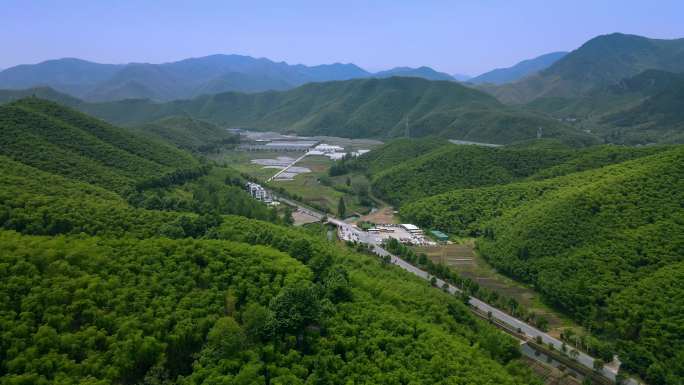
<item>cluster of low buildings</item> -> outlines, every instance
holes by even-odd
[[[240,150],[248,151],[286,152],[304,152],[308,155],[316,155],[325,156],[333,160],[339,160],[343,158],[348,154],[353,157],[359,156],[370,151],[366,149],[361,149],[347,153],[342,146],[323,143],[313,140],[279,140],[257,139],[250,143],[239,146]]]
[[[422,229],[415,225],[411,224],[379,224],[368,230],[369,233],[373,235],[381,242],[389,238],[393,238],[404,244],[423,246],[435,245],[435,242],[426,237]]]
[[[350,156],[355,157],[371,151],[369,150],[362,149],[348,153],[345,151],[343,147],[336,145],[331,145],[322,143],[317,145],[307,152],[308,155],[320,155],[325,156],[333,160],[339,160],[343,158],[349,154]]]
[[[265,189],[260,185],[256,183],[252,182],[247,182],[246,186],[247,190],[254,199],[261,201],[267,204],[272,205],[278,204],[278,202],[274,200],[272,195],[269,191]]]
[[[437,244],[435,242],[426,237],[422,229],[412,224],[378,224],[366,231],[362,230],[354,225],[342,226],[338,227],[338,234],[340,239],[344,241],[360,242],[376,244],[380,244],[387,239],[393,238],[404,244],[418,246],[432,246]]]
[[[246,151],[257,151],[280,152],[306,152],[318,144],[318,141],[298,140],[279,140],[275,141],[261,140],[256,140],[255,143],[241,145],[239,148]]]

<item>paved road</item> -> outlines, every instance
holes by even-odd
[[[520,329],[527,336],[533,338],[540,337],[545,344],[552,344],[559,352],[563,343],[559,340],[554,338],[534,327],[474,297],[470,297],[469,305],[488,315],[491,312],[493,318],[510,326],[515,330]],[[427,280],[432,278],[429,273],[414,266],[400,258],[390,253],[378,245],[374,245],[374,252],[380,256],[390,256],[392,263],[413,274]],[[577,362],[593,370],[594,358],[580,351],[577,357]],[[616,376],[616,371],[606,367],[600,373],[605,377],[614,381]],[[462,293],[460,289],[452,285],[448,284],[448,292],[452,294]],[[436,281],[437,287],[444,287],[445,282],[437,277]],[[631,379],[625,383],[632,385],[638,385],[637,381]]]
[[[512,327],[515,331],[519,328],[526,336],[532,338],[540,337],[545,344],[552,344],[556,350],[560,351],[562,345],[561,341],[530,325],[472,296],[468,304],[486,314],[491,313],[493,318]],[[392,263],[413,274],[426,280],[430,280],[432,277],[429,273],[414,266],[400,258],[390,253],[379,245],[379,239],[365,231],[360,231],[356,229],[351,225],[334,217],[328,216],[328,222],[347,232],[354,232],[357,240],[361,242],[373,245],[375,254],[382,256],[389,256]],[[588,368],[593,370],[594,358],[580,351],[576,361]],[[286,199],[281,199],[281,201],[294,206],[322,219],[325,215],[314,211],[296,202]],[[616,371],[605,366],[600,373],[605,377],[614,381],[616,376]],[[452,285],[448,284],[448,292],[453,294],[462,293],[460,289]],[[635,379],[628,379],[624,384],[633,385],[640,385]],[[437,287],[444,287],[445,282],[436,277],[437,281]]]
[[[298,162],[305,158],[308,154],[309,153],[305,153],[305,154],[296,159],[291,163],[284,168],[280,170],[273,175],[273,176],[266,180],[266,182],[269,182],[273,180],[293,166]]]

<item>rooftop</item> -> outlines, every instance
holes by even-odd
[[[412,224],[401,224],[402,227],[409,231],[413,231],[420,230],[419,227],[416,226]]]

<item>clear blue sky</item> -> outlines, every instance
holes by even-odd
[[[475,74],[552,51],[572,50],[594,36],[618,31],[658,38],[684,37],[684,0],[581,0],[567,1],[545,0],[480,0],[424,1],[384,0],[307,1],[295,0],[202,1],[150,0],[75,1],[63,0],[0,0],[0,68],[54,58],[73,57],[107,63],[146,62],[157,63],[217,53],[235,53],[310,65],[335,62],[352,62],[372,71],[397,66],[429,66],[445,72]]]

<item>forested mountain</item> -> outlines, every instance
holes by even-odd
[[[435,138],[427,138],[420,140],[401,139],[392,141],[358,158],[338,162],[330,171],[339,174],[349,171],[359,171],[368,174],[375,195],[396,205],[400,205],[456,189],[505,184],[524,179],[542,179],[593,168],[651,154],[663,148],[659,147],[638,148],[614,146],[594,146],[582,149],[572,148],[552,140],[538,140],[496,148],[471,145],[457,145]]]
[[[429,67],[423,66],[418,68],[404,67],[397,67],[387,70],[374,73],[373,76],[376,77],[381,78],[397,76],[402,77],[417,77],[429,80],[441,80],[452,81],[457,79],[446,73],[436,71]]]
[[[239,55],[213,55],[160,64],[136,63],[117,65],[96,63],[70,58],[51,60],[32,65],[19,65],[0,72],[0,89],[21,89],[41,87],[50,87],[60,92],[88,101],[109,101],[127,99],[148,99],[159,101],[193,98],[205,94],[215,94],[229,91],[246,92],[258,92],[270,90],[287,90],[312,82],[321,82],[373,77],[383,78],[392,76],[417,77],[433,80],[455,80],[449,74],[438,72],[426,66],[417,68],[399,67],[372,74],[353,64],[338,63],[312,66],[296,65]]]
[[[540,170],[564,162],[570,155],[571,151],[560,151],[553,149],[524,148],[520,149],[496,148],[453,144],[440,147],[421,156],[398,164],[372,175],[372,187],[374,192],[390,202],[400,204],[455,189],[506,183],[529,176]]]
[[[43,170],[118,191],[132,186],[139,182],[180,169],[198,167],[198,162],[193,157],[167,144],[146,139],[55,103],[36,98],[25,98],[0,107],[0,153],[19,161]]]
[[[622,111],[613,113],[607,116],[602,120],[602,124],[608,124],[616,128],[617,135],[623,136],[625,141],[637,141],[651,143],[658,141],[684,143],[684,74],[672,74],[650,71],[643,76],[654,81],[647,86],[651,95],[637,105]],[[658,83],[655,79],[661,80]]]
[[[192,156],[165,144],[156,143],[50,102],[29,98],[2,107],[0,135],[0,294],[0,371],[3,384],[106,384],[309,383],[342,384],[348,383],[541,384],[520,362],[518,343],[487,323],[475,318],[458,298],[427,286],[425,282],[371,256],[359,254],[307,231],[228,214],[253,207],[243,215],[259,218],[270,213],[264,205],[247,197],[238,174],[215,166],[201,173],[136,185],[135,191],[120,192],[119,186],[192,160]],[[114,183],[99,183],[104,173],[123,176]],[[136,144],[152,151],[145,157],[137,152]],[[166,161],[165,154],[174,154],[175,161]],[[46,159],[35,158],[39,152],[46,152]],[[55,165],[46,164],[48,155]]]
[[[336,64],[314,66],[292,65],[282,62],[274,62],[264,58],[258,59],[247,56],[235,55],[212,55],[206,57],[186,59],[181,61],[159,64],[133,63],[122,65],[100,64],[72,58],[52,60],[33,65],[22,65],[6,69],[0,73],[0,88],[18,89],[47,86],[76,97],[91,101],[102,101],[132,98],[149,98],[155,100],[169,100],[193,97],[205,93],[216,93],[228,91],[252,92],[276,89],[280,90],[292,88],[308,82],[342,80],[369,76],[368,72],[352,64]]]
[[[681,362],[683,328],[678,319],[684,306],[679,295],[672,297],[672,293],[683,292],[682,282],[666,281],[654,287],[655,279],[647,279],[654,274],[661,275],[663,270],[681,269],[684,249],[684,221],[681,204],[684,200],[684,147],[672,151],[609,168],[598,178],[587,177],[583,183],[546,195],[540,200],[508,212],[491,224],[490,236],[480,243],[479,248],[495,266],[511,275],[532,283],[543,293],[549,302],[566,309],[577,318],[592,322],[609,338],[615,338],[625,368],[636,371],[654,383],[673,383],[684,377],[684,368]],[[654,310],[649,310],[640,306],[639,290],[623,292],[625,288],[636,286],[661,292],[663,297],[652,297]],[[630,294],[638,296],[626,299]]]
[[[328,135],[346,137],[366,137],[387,138],[405,136],[407,118],[410,137],[437,135],[458,139],[499,143],[507,143],[536,137],[538,127],[543,127],[545,135],[580,144],[594,142],[592,136],[551,119],[529,112],[504,106],[489,95],[453,82],[443,81],[429,81],[417,78],[392,77],[385,79],[357,79],[337,82],[311,83],[288,91],[251,94],[237,93],[226,93],[166,103],[156,103],[146,100],[129,100],[106,103],[85,103],[77,108],[113,123],[127,125],[156,120],[170,115],[185,115],[224,126],[283,131],[307,135]]]
[[[235,134],[231,134],[225,129],[211,123],[193,119],[187,116],[171,116],[156,121],[132,127],[132,130],[148,136],[172,143],[178,147],[195,152],[206,152],[210,149],[229,144],[237,144],[239,140],[239,136]]]
[[[374,175],[406,161],[412,160],[440,147],[450,143],[440,138],[432,137],[424,138],[402,138],[393,140],[355,159],[336,163],[337,166],[345,165],[357,170],[362,170],[372,175]]]
[[[486,186],[470,187],[455,186],[445,193],[435,194],[425,191],[420,195],[421,199],[406,202],[401,211],[403,216],[429,227],[436,227],[448,232],[466,236],[475,236],[482,235],[484,229],[481,225],[499,214],[511,204],[524,204],[530,199],[536,198],[547,192],[563,187],[582,183],[580,172],[600,169],[607,166],[654,155],[672,149],[668,146],[632,147],[607,145],[591,147],[580,151],[561,147],[546,146],[539,152],[539,156],[551,159],[544,168],[531,163],[528,168],[536,168],[535,172],[527,172],[528,176],[512,182],[492,183]],[[533,153],[537,150],[533,147],[526,149],[523,153]],[[555,153],[555,157],[550,156]]]
[[[55,102],[68,107],[77,107],[83,103],[81,100],[55,90],[49,87],[36,87],[38,88],[16,89],[8,89],[0,90],[0,104],[5,104],[17,100],[29,97],[35,97]]]
[[[543,70],[547,68],[565,56],[568,52],[555,52],[543,55],[534,58],[522,61],[508,68],[498,68],[466,80],[473,84],[492,84],[499,85],[516,81]]]
[[[47,88],[20,90],[0,90],[0,103],[33,95],[73,107],[116,124],[136,126],[175,116],[185,116],[194,120],[230,127],[244,127],[311,134],[386,138],[406,135],[406,116],[409,123],[408,133],[413,137],[436,135],[449,138],[498,143],[508,143],[535,138],[539,127],[543,128],[543,137],[557,138],[569,144],[582,145],[599,142],[625,144],[680,143],[684,141],[680,113],[684,109],[682,75],[658,70],[649,70],[593,91],[580,98],[542,97],[521,107],[507,107],[473,90],[465,90],[453,82],[429,82],[418,79],[399,78],[354,80],[306,85],[289,91],[252,94],[228,93],[166,103],[155,103],[148,100],[131,100],[103,103],[87,103]]]
[[[541,97],[574,97],[581,96],[596,89],[618,83],[623,79],[634,76],[646,70],[653,69],[677,73],[684,72],[684,39],[667,40],[651,39],[639,36],[615,33],[601,36],[591,39],[579,48],[571,52],[538,74],[517,82],[489,89],[498,99],[507,103],[525,103]]]
[[[121,69],[121,65],[101,64],[73,58],[65,58],[56,60],[50,60],[32,65],[25,64],[16,66],[0,71],[0,88],[7,89],[20,89],[47,86],[64,93],[79,97],[83,95],[98,84],[107,80]]]
[[[652,384],[677,384],[684,378],[682,339],[684,332],[680,319],[684,305],[684,287],[681,280],[684,250],[684,221],[682,206],[684,199],[684,145],[673,147],[635,149],[606,147],[586,154],[579,159],[545,170],[526,181],[471,189],[459,189],[405,205],[401,211],[403,219],[454,233],[482,236],[477,244],[482,255],[500,271],[535,286],[548,302],[595,330],[608,344],[605,349],[618,353],[625,369],[637,372]],[[640,159],[614,162],[636,157]]]
[[[657,70],[647,70],[637,75],[624,79],[615,84],[597,89],[580,98],[554,98],[550,97],[540,98],[526,105],[527,109],[550,115],[582,129],[590,130],[606,142],[633,144],[668,143],[684,143],[681,111],[684,111],[684,75]]]

